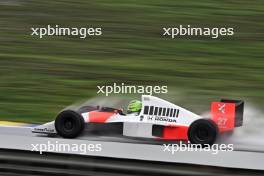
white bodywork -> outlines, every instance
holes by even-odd
[[[123,122],[123,135],[127,136],[152,138],[152,125],[175,126],[190,126],[191,123],[196,120],[202,118],[202,117],[187,110],[181,107],[171,103],[167,101],[153,96],[147,95],[142,95],[142,111],[138,114],[135,113],[126,115],[122,115],[118,113],[115,113],[104,122],[102,123],[114,123]],[[54,125],[54,121],[34,128],[33,127],[32,132],[41,133],[56,133]],[[89,124],[89,111],[81,114],[85,122]]]
[[[142,98],[142,109],[139,115],[135,115],[135,114],[123,116],[118,114],[108,119],[107,122],[124,122],[123,131],[123,135],[126,136],[137,137],[141,137],[154,138],[154,136],[152,136],[152,126],[154,125],[173,126],[190,126],[191,123],[196,120],[202,117],[187,110],[181,107],[171,103],[165,100],[152,96],[147,95],[143,95]],[[161,110],[161,115],[153,115],[145,114],[144,115],[144,110],[145,106],[151,107],[152,106],[154,107],[153,111],[155,111],[155,107],[159,108],[158,109],[158,113],[159,114],[159,110]],[[176,118],[176,112],[174,116],[167,116],[167,113],[168,109],[174,109],[172,110],[178,111],[178,115]],[[165,110],[165,113],[163,113],[163,110]],[[150,110],[149,108],[148,113]]]
[[[55,122],[53,121],[46,123],[42,125],[37,126],[32,128],[32,132],[36,133],[51,134],[55,134],[57,133],[55,127]]]

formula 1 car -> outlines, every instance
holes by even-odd
[[[75,138],[83,132],[86,124],[105,124],[122,123],[122,135],[127,136],[145,138],[154,138],[170,140],[189,140],[191,143],[204,145],[207,144],[212,145],[215,141],[218,135],[232,130],[236,127],[242,126],[243,120],[243,116],[244,102],[240,100],[222,100],[219,102],[212,102],[211,107],[211,118],[207,119],[200,116],[181,107],[162,99],[148,95],[142,95],[142,110],[137,114],[124,114],[122,110],[114,108],[104,107],[97,107],[85,106],[75,111],[71,110],[65,110],[59,113],[54,121],[32,128],[32,132],[36,133],[53,134],[57,134],[65,138]]]

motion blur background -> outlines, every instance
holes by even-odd
[[[110,84],[114,82],[134,85],[167,85],[169,93],[166,98],[171,101],[180,104],[199,113],[209,109],[209,103],[223,97],[243,99],[261,108],[264,101],[264,58],[264,33],[264,4],[263,0],[256,0],[252,1],[244,0],[237,1],[231,0],[214,1],[208,0],[195,1],[155,0],[138,1],[134,0],[97,0],[93,1],[79,0],[48,0],[44,1],[36,0],[0,0],[0,120],[18,121],[33,123],[38,123],[52,120],[59,110],[70,104],[97,96],[97,85]],[[209,37],[182,37],[174,40],[162,37],[162,27],[178,26],[179,24],[200,27],[234,27],[235,35],[213,39]],[[54,25],[58,24],[63,27],[103,27],[103,36],[80,39],[75,36],[62,37],[52,36],[41,39],[31,35],[30,27],[45,27],[49,24]]]

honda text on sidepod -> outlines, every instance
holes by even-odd
[[[33,128],[32,132],[36,133],[53,134],[57,134],[65,138],[75,138],[83,132],[86,124],[99,124],[106,123],[104,124],[122,123],[123,133],[124,136],[138,137],[143,138],[154,138],[172,140],[188,140],[194,144],[208,144],[212,145],[220,134],[231,131],[236,127],[242,126],[243,120],[243,116],[244,102],[237,100],[222,100],[219,102],[213,102],[211,105],[211,118],[204,118],[179,106],[162,99],[153,96],[143,95],[142,98],[142,108],[138,113],[124,114],[122,110],[108,107],[100,107],[85,106],[76,111],[70,110],[65,110],[59,113],[55,121],[50,122]]]

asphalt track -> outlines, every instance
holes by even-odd
[[[264,145],[263,140],[258,140],[258,142],[253,143],[249,143],[248,140],[242,140],[236,137],[239,134],[234,134],[220,138],[219,142],[222,143],[228,143],[232,141],[234,145],[234,151],[230,152],[220,152],[217,154],[212,154],[212,151],[202,152],[178,151],[173,154],[169,151],[164,152],[164,141],[142,140],[114,135],[99,135],[86,133],[82,136],[76,139],[65,139],[57,137],[49,137],[46,135],[32,134],[30,127],[15,127],[0,126],[0,148],[5,149],[25,150],[29,151],[33,149],[32,144],[47,144],[48,142],[55,144],[55,143],[66,144],[79,144],[77,145],[86,144],[101,144],[102,150],[98,152],[88,152],[82,155],[98,156],[120,158],[134,159],[152,161],[159,161],[175,163],[183,163],[204,165],[213,166],[237,168],[250,169],[264,170]],[[64,153],[80,155],[80,151],[52,151],[56,153]],[[247,139],[248,135],[244,137]]]

